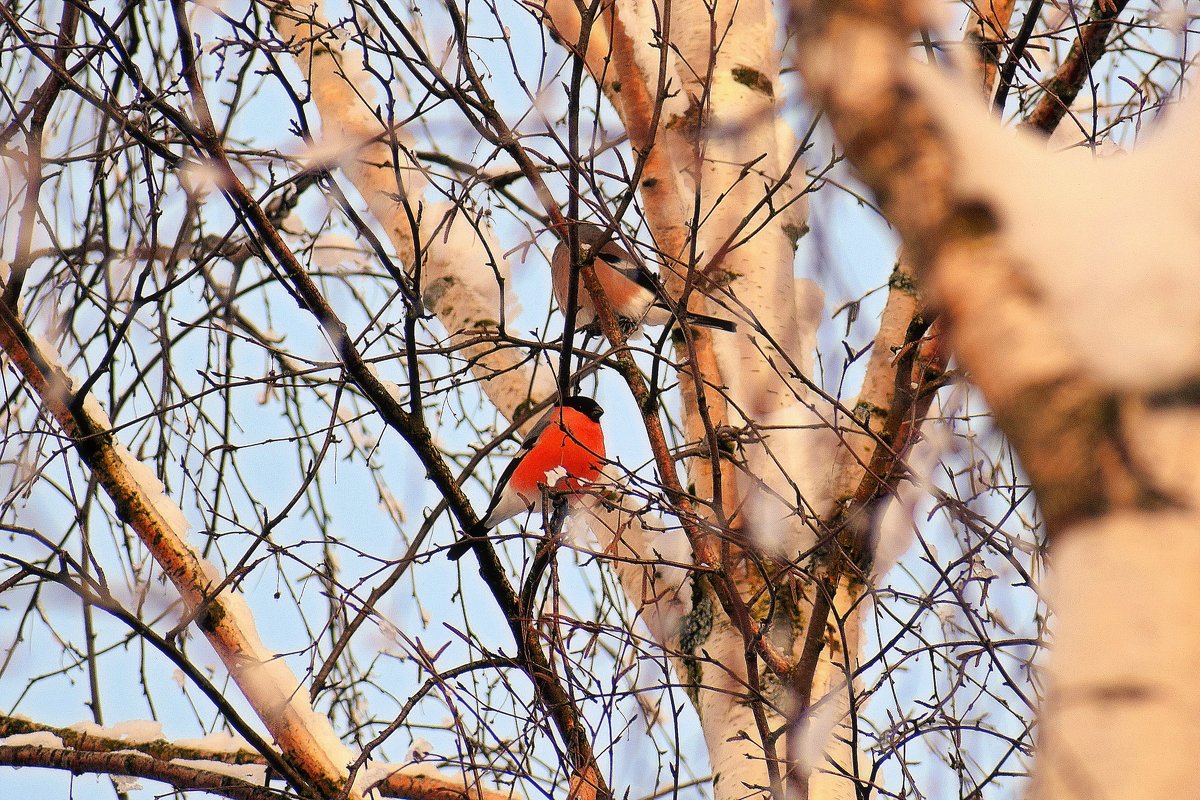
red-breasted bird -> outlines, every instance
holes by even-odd
[[[501,522],[522,513],[543,511],[543,487],[554,481],[552,490],[576,493],[598,477],[605,463],[604,435],[599,421],[604,411],[593,399],[581,396],[571,396],[560,406],[555,406],[535,425],[500,477],[489,508],[477,525],[464,532],[462,538],[446,551],[450,560],[457,560],[472,546],[473,542]]]
[[[672,321],[673,314],[658,281],[641,260],[621,247],[610,237],[597,252],[592,252],[591,261],[598,282],[615,314],[632,329],[645,325],[658,326]],[[551,271],[554,294],[561,309],[566,313],[570,275],[570,251],[565,238],[556,246],[551,259]],[[577,294],[577,328],[587,327],[596,320],[595,306],[581,281]],[[685,323],[733,332],[737,324],[727,320],[682,310],[680,315]],[[605,230],[591,223],[577,223],[578,238],[581,249],[595,250],[604,236]]]

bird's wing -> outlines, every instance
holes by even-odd
[[[659,294],[659,289],[656,282],[648,270],[633,256],[622,249],[609,245],[596,255],[599,259],[631,281],[655,294]]]
[[[528,434],[522,441],[520,447],[521,452],[531,449],[541,435],[549,426],[559,408],[557,405],[554,405],[537,421]]]
[[[530,448],[523,443],[521,449],[513,455],[497,482],[487,510],[480,516],[480,524],[485,531],[496,523],[489,523],[493,513],[505,497],[507,488],[513,474],[523,458],[528,452]],[[533,438],[526,441],[533,442]]]
[[[540,437],[549,426],[558,407],[554,406],[545,413],[531,429],[527,436],[523,439],[517,452],[512,457],[496,483],[493,495],[487,511],[480,518],[486,521],[501,500],[505,489],[513,473],[521,461],[533,447]]]

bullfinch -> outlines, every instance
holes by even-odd
[[[604,237],[605,230],[591,223],[577,223],[578,238],[581,250],[590,251],[580,254],[583,259],[590,258],[599,284],[614,312],[631,330],[644,325],[659,326],[669,323],[674,315],[656,278],[641,261],[609,238],[597,252],[592,252]],[[561,309],[567,308],[571,268],[569,247],[565,239],[556,246],[551,259],[551,271],[554,294]],[[577,293],[577,327],[587,327],[596,320],[595,307],[589,294],[581,283]],[[737,324],[727,320],[683,310],[680,315],[686,323],[733,332]]]
[[[462,538],[447,550],[448,559],[457,560],[471,547],[473,542],[501,522],[519,514],[543,510],[543,486],[557,491],[577,492],[599,476],[605,461],[604,437],[599,421],[604,411],[593,399],[581,396],[571,396],[548,412],[532,429],[502,474],[488,509],[477,525],[465,531]]]

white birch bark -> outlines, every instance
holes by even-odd
[[[1064,532],[1054,546],[1051,602],[1056,612],[1052,657],[1047,668],[1047,686],[1039,727],[1039,749],[1031,798],[1063,800],[1116,796],[1133,800],[1200,796],[1200,773],[1194,757],[1200,745],[1200,637],[1195,623],[1200,617],[1200,583],[1193,578],[1200,570],[1200,515],[1193,506],[1187,510],[1156,513],[1119,512]]]
[[[745,529],[765,551],[791,558],[809,549],[816,539],[795,509],[797,492],[809,503],[808,512],[828,512],[831,445],[811,428],[830,416],[823,408],[814,413],[810,393],[799,381],[790,380],[789,361],[807,376],[812,374],[811,335],[822,307],[811,291],[794,277],[794,242],[806,225],[806,203],[786,176],[797,142],[779,116],[780,53],[776,48],[775,8],[768,2],[718,2],[712,15],[701,0],[671,3],[673,41],[680,50],[687,94],[706,100],[704,126],[692,140],[676,144],[675,162],[688,166],[703,225],[695,235],[699,266],[719,285],[728,287],[745,321],[737,336],[713,336],[723,382],[734,402],[733,425],[743,420],[769,427],[761,443],[746,445],[746,469],[740,489],[753,513]],[[797,307],[796,294],[804,296],[804,307]]]
[[[809,502],[808,512],[829,512],[829,481],[834,443],[820,427],[807,388],[788,380],[787,360],[811,376],[816,328],[823,313],[821,292],[793,275],[793,242],[805,225],[806,203],[796,200],[795,183],[784,178],[797,143],[781,120],[776,102],[780,85],[774,9],[770,3],[717,3],[713,14],[703,2],[671,2],[671,40],[678,50],[686,95],[703,102],[704,122],[692,138],[668,137],[673,160],[692,183],[687,195],[697,201],[703,225],[695,232],[697,263],[718,284],[727,287],[742,320],[738,334],[712,336],[721,371],[721,380],[733,401],[732,425],[744,421],[772,427],[761,442],[745,446],[745,471],[737,487],[751,544],[768,554],[794,557],[816,541],[795,506],[797,494]],[[686,626],[695,639],[684,643],[700,655],[698,707],[710,754],[717,798],[743,797],[768,785],[763,744],[749,706],[738,699],[747,690],[743,637],[714,603],[694,607]],[[812,689],[812,700],[839,706],[847,698],[842,672],[824,653]],[[824,772],[820,762],[809,789],[813,798],[852,797],[853,783]],[[852,772],[852,753],[838,739],[823,737],[819,749],[848,772]],[[767,697],[786,708],[788,692],[764,669],[761,678]],[[797,626],[779,645],[797,656],[804,628]],[[694,119],[668,119],[667,126],[697,125]],[[785,721],[768,711],[768,724],[775,729]]]

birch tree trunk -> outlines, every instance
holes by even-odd
[[[1051,537],[1053,636],[1032,797],[1174,797],[1197,792],[1196,772],[1187,766],[1196,742],[1194,671],[1200,644],[1191,621],[1200,599],[1191,570],[1198,553],[1197,483],[1192,476],[1200,434],[1200,415],[1190,388],[1198,375],[1196,305],[1170,298],[1197,285],[1194,251],[1175,243],[1197,241],[1196,216],[1175,220],[1154,210],[1127,221],[1139,232],[1112,234],[1102,217],[1083,211],[1081,187],[1098,205],[1118,201],[1138,209],[1128,174],[1147,191],[1188,209],[1193,167],[1166,153],[1195,137],[1199,116],[1193,99],[1170,112],[1157,140],[1116,165],[1048,153],[1031,136],[1006,136],[957,77],[915,64],[907,46],[924,12],[918,3],[794,2],[795,50],[812,97],[825,110],[858,173],[871,187],[914,258],[919,283],[946,324],[953,352],[982,391],[1030,475]],[[1038,249],[1026,213],[1052,207],[1063,230],[1079,230]],[[1102,54],[1107,24],[1087,30],[1085,45]],[[1161,237],[1172,243],[1148,258],[1129,258]],[[1050,101],[1073,98],[1078,84],[1062,83]],[[1106,21],[1117,9],[1098,6],[1092,18]],[[1038,128],[1048,116],[1039,105],[1030,118]],[[1072,68],[1062,80],[1083,80],[1087,70]],[[1103,253],[1090,253],[1087,241],[1103,241]],[[1054,175],[1030,190],[1029,178]],[[1113,330],[1121,331],[1121,344],[1109,345]]]

